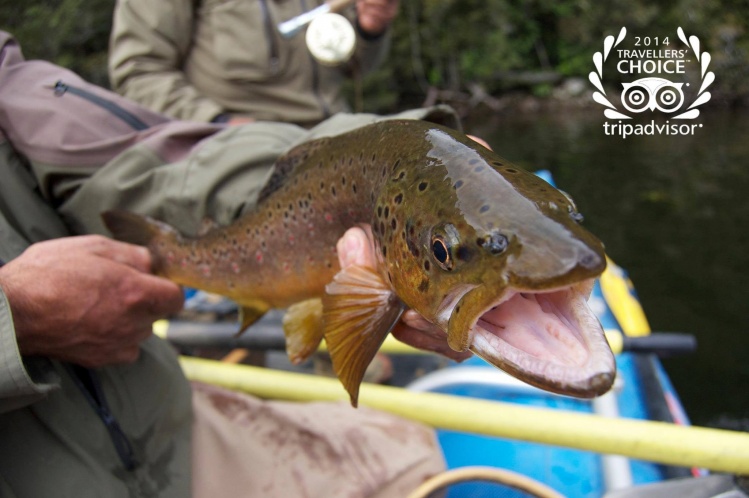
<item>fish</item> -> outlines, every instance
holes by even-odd
[[[155,273],[181,284],[223,295],[239,304],[243,330],[272,308],[288,308],[284,321],[288,357],[297,364],[310,356],[325,338],[335,372],[356,406],[364,371],[404,311],[411,308],[444,332],[451,350],[470,351],[493,365],[530,384],[552,392],[586,398],[603,394],[613,385],[617,367],[599,322],[586,303],[594,282],[607,265],[603,243],[581,225],[582,218],[571,198],[539,177],[516,166],[458,131],[418,120],[385,120],[336,136],[317,139],[295,147],[279,159],[254,208],[229,225],[217,227],[200,236],[184,236],[166,223],[130,212],[114,210],[102,213],[103,221],[117,239],[149,247]],[[347,229],[358,226],[368,227],[376,265],[339,267],[336,243]]]

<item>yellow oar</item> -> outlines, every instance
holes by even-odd
[[[681,466],[706,468],[716,471],[749,475],[749,434],[715,429],[679,426],[667,423],[608,418],[592,415],[522,406],[433,393],[418,393],[398,388],[363,383],[359,400],[360,404],[390,412],[440,428],[549,444],[603,453],[618,454],[634,458]],[[180,361],[189,379],[220,385],[266,398],[300,401],[325,400],[348,400],[348,396],[337,380],[254,367],[227,364],[210,360],[183,357]]]

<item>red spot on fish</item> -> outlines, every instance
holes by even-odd
[[[287,273],[290,272],[291,268],[289,262],[284,262],[282,266],[283,271]]]
[[[210,266],[206,265],[203,265],[201,268],[201,273],[202,271],[203,276],[207,277],[211,275],[211,270]]]
[[[353,208],[349,208],[348,210],[348,214],[350,217],[354,217],[355,216],[355,212]]]
[[[327,222],[331,222],[333,221],[333,217],[332,214],[328,213],[325,213],[324,217]]]
[[[231,265],[232,271],[237,274],[240,272],[240,268],[239,266],[236,262],[232,262]]]
[[[288,237],[288,241],[291,245],[292,244],[295,242],[295,238],[294,235],[290,234]]]
[[[259,249],[255,254],[255,258],[258,263],[262,263],[263,261],[263,254]]]
[[[182,258],[181,263],[181,267],[185,268],[186,267],[188,266],[188,260],[186,258]]]
[[[174,263],[175,261],[175,255],[173,251],[169,251],[167,254],[167,261],[170,263]]]

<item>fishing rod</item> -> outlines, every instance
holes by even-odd
[[[354,0],[328,0],[327,2],[309,11],[299,15],[277,25],[278,30],[282,37],[287,38],[291,38],[301,31],[303,27],[322,15],[329,13],[335,13],[340,11],[352,3]]]

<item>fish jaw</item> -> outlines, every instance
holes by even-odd
[[[599,322],[586,303],[594,281],[590,279],[573,285],[549,291],[535,292],[508,290],[497,300],[485,308],[478,316],[469,333],[471,350],[491,364],[534,386],[556,393],[584,398],[590,398],[603,394],[611,388],[616,374],[616,363]]]

